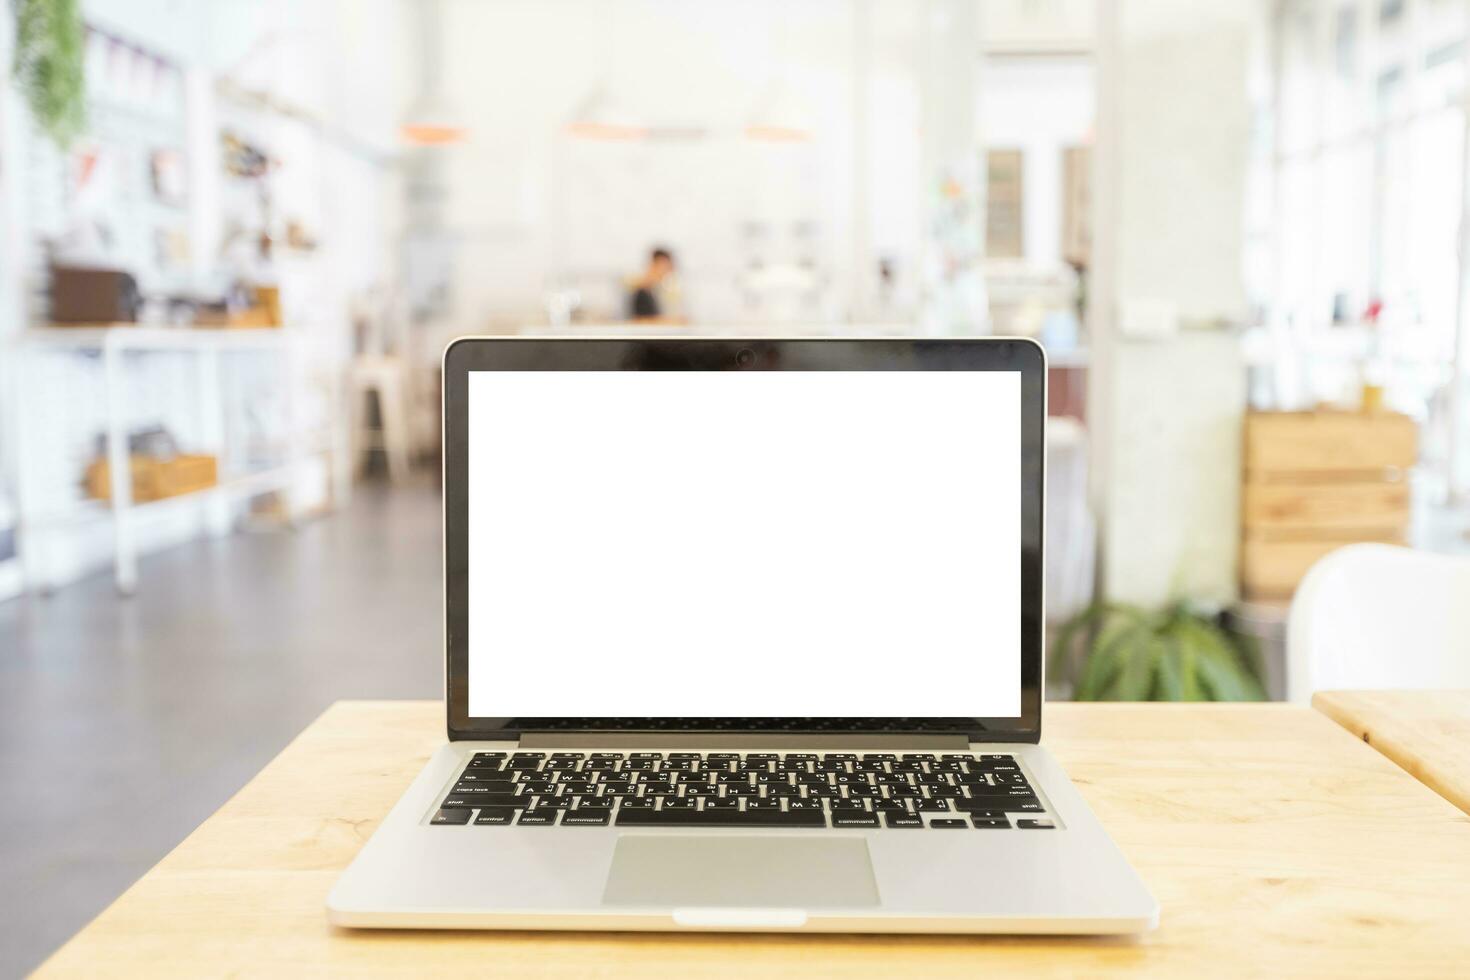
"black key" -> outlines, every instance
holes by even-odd
[[[776,798],[751,798],[746,801],[746,810],[781,810],[781,805],[780,800]]]
[[[624,810],[631,809],[651,809],[654,807],[655,799],[650,797],[646,798],[626,797],[621,801],[620,808]]]
[[[716,776],[716,783],[722,785],[750,785],[750,779],[749,774],[741,773],[718,773]]]
[[[712,809],[707,806],[704,810],[644,810],[620,811],[616,822],[617,826],[723,826],[746,827],[802,827],[823,828],[827,826],[825,814],[818,811],[747,810],[743,811],[722,808]]]
[[[850,753],[827,753],[822,756],[823,761],[832,762],[841,762],[856,761],[857,755]]]
[[[646,759],[630,759],[623,764],[622,771],[628,772],[633,771],[652,771],[657,764],[656,760]]]
[[[976,814],[972,814],[972,822],[974,827],[978,829],[1005,829],[1011,826],[1009,821],[1003,817],[999,818],[983,818]]]
[[[624,772],[603,772],[598,775],[598,782],[601,784],[629,784],[632,780],[632,774]]]
[[[541,763],[539,759],[512,759],[505,768],[511,771],[535,771],[540,769]]]
[[[643,796],[661,796],[665,797],[677,795],[677,787],[665,784],[653,784],[644,786],[643,791]]]
[[[583,797],[579,798],[578,809],[611,809],[613,805],[613,798],[609,797]]]
[[[916,808],[919,812],[951,812],[951,808],[948,801],[944,800],[926,799],[917,801]]]
[[[885,762],[867,759],[853,763],[853,771],[856,773],[882,773],[887,771]]]
[[[530,798],[508,794],[492,794],[472,797],[451,796],[445,799],[441,804],[442,809],[485,807],[500,807],[523,808],[527,806]]]
[[[536,793],[548,793],[552,791],[553,783],[545,780],[539,780],[530,782],[524,782],[520,784],[522,794]]]
[[[671,760],[694,760],[696,761],[701,759],[701,753],[683,752],[678,753],[670,753],[668,757]]]
[[[823,805],[819,799],[798,799],[790,799],[787,804],[788,811],[822,811]]]
[[[834,812],[841,810],[867,812],[861,801],[857,800],[835,799],[831,803],[831,807]]]
[[[957,805],[956,808],[961,810],[969,815],[974,821],[987,820],[999,820],[1008,824],[1005,810],[971,810]]]
[[[941,772],[956,773],[961,772],[962,768],[959,763],[942,761],[940,762],[931,762],[928,768],[931,773],[937,773]]]
[[[572,797],[566,796],[539,796],[536,803],[533,808],[538,809],[566,809],[570,807],[572,802]]]
[[[915,800],[922,799],[922,795],[917,788],[906,785],[887,786],[888,798],[893,799]]]
[[[661,772],[649,772],[647,773],[641,773],[639,777],[639,782],[644,785],[656,784],[667,785],[671,783],[672,779],[670,774]]]
[[[575,795],[582,794],[590,794],[594,792],[594,784],[590,781],[578,779],[579,780],[566,780],[558,782],[557,785],[562,793]]]
[[[940,759],[944,761],[949,761],[968,762],[974,760],[973,756],[966,754],[941,754]]]
[[[954,801],[956,808],[970,812],[977,809],[992,810],[1000,810],[1006,812],[1046,812],[1044,808],[1035,797],[1006,799],[1002,798],[987,798],[979,800],[958,800]]]
[[[479,752],[474,754],[471,761],[486,760],[502,760],[506,758],[506,753],[502,751],[495,751],[493,752]]]
[[[899,773],[875,773],[873,781],[875,785],[884,786],[910,786],[907,774]]]
[[[854,799],[875,799],[881,797],[881,792],[878,788],[865,784],[859,784],[846,787],[847,798]]]
[[[895,761],[896,757],[893,753],[867,753],[862,756],[862,760],[867,762],[880,761]]]
[[[850,827],[876,827],[880,825],[877,814],[861,810],[834,810],[832,817],[832,824],[833,828]]]
[[[558,811],[552,810],[524,810],[517,822],[517,825],[528,825],[539,826],[554,825]]]
[[[691,798],[668,797],[663,800],[662,809],[667,810],[692,810],[697,808],[697,799]]]
[[[907,753],[902,755],[902,760],[906,761],[933,762],[936,758],[934,754],[930,753]]]
[[[798,797],[800,793],[797,787],[783,783],[778,783],[766,787],[766,796],[772,798]]]
[[[586,762],[583,766],[582,771],[586,772],[605,771],[610,771],[614,769],[616,765],[616,761],[611,759],[601,759],[594,757]]]
[[[683,792],[685,797],[692,798],[705,797],[709,797],[717,795],[718,791],[717,787],[703,784],[686,784]]]
[[[844,773],[849,772],[846,761],[824,759],[818,762],[813,766],[816,773]]]
[[[906,761],[895,762],[891,764],[891,771],[895,773],[922,773],[924,770],[923,763],[916,761]]]
[[[471,797],[479,795],[492,794],[502,794],[512,791],[507,783],[486,783],[460,782],[455,785],[451,791],[451,795]]]
[[[1017,819],[1017,827],[1024,829],[1055,829],[1055,823],[1048,819]]]
[[[789,753],[784,757],[787,761],[806,762],[811,762],[816,761],[818,757],[814,754],[806,753]]]
[[[470,768],[466,770],[459,778],[460,784],[477,783],[487,784],[498,783],[508,783],[514,779],[515,774],[498,770],[483,770]]]
[[[932,819],[929,825],[932,828],[955,829],[964,829],[970,826],[968,822],[962,819]]]
[[[709,762],[725,762],[736,761],[741,757],[736,753],[711,753],[706,757]]]
[[[636,752],[629,755],[629,759],[634,760],[661,760],[664,754],[657,752]]]
[[[579,752],[556,752],[551,755],[552,760],[564,760],[568,759],[579,760],[584,758],[584,754]]]
[[[470,809],[465,808],[440,808],[431,819],[430,824],[435,825],[461,825],[469,822],[471,815]]]
[[[747,761],[752,762],[760,761],[761,762],[772,762],[776,761],[781,757],[777,754],[771,753],[748,753],[745,757]]]
[[[758,785],[766,785],[783,784],[790,785],[789,774],[783,773],[756,772],[755,777],[755,783]]]
[[[915,781],[918,785],[925,786],[948,786],[952,785],[946,774],[921,774],[916,777]]]
[[[739,808],[739,802],[738,798],[728,797],[714,797],[705,799],[704,811],[717,810],[735,810]]]
[[[474,825],[508,825],[513,822],[516,812],[512,809],[482,809],[474,821]]]
[[[837,785],[873,785],[865,773],[838,773],[833,775],[832,780]]]
[[[670,759],[662,763],[661,772],[691,772],[696,764],[693,760],[683,759]]]
[[[904,801],[900,800],[882,799],[884,800],[875,800],[873,805],[875,811],[881,812],[905,814],[910,812]]]
[[[742,784],[732,784],[724,787],[725,797],[750,797],[759,795],[759,790],[753,786]]]
[[[540,760],[546,757],[544,752],[516,752],[511,757],[512,761],[521,760]]]
[[[885,825],[889,828],[921,828],[925,826],[922,818],[894,812],[884,814]]]
[[[564,814],[561,822],[562,826],[590,825],[599,826],[608,826],[611,814],[604,810],[583,811],[577,810],[571,810]]]
[[[593,752],[589,757],[594,760],[621,760],[624,754],[620,752]]]
[[[578,766],[577,760],[573,759],[552,759],[547,762],[544,767],[544,771],[563,771],[576,770]]]

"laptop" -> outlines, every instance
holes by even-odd
[[[827,339],[817,340],[472,338],[453,342],[444,355],[444,508],[447,737],[329,893],[329,920],[347,927],[985,933],[1129,933],[1155,927],[1159,907],[1040,740],[1042,714],[1045,353],[1030,340]]]

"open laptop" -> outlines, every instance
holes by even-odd
[[[444,356],[447,738],[337,883],[328,900],[330,920],[344,926],[529,929],[1120,933],[1153,928],[1158,907],[1053,758],[1041,746],[1043,615],[1042,513],[1046,368],[1043,350],[1026,340],[472,339],[454,342]]]

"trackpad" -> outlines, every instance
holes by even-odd
[[[603,899],[605,904],[684,908],[718,907],[800,909],[872,906],[879,902],[866,840],[859,838],[808,838],[777,836],[678,836],[624,835],[618,840]]]

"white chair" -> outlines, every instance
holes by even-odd
[[[1301,582],[1291,606],[1288,628],[1288,698],[1305,703],[1315,691],[1333,689],[1390,689],[1470,687],[1470,558],[1441,555],[1382,544],[1354,544],[1334,551],[1315,564]]]

